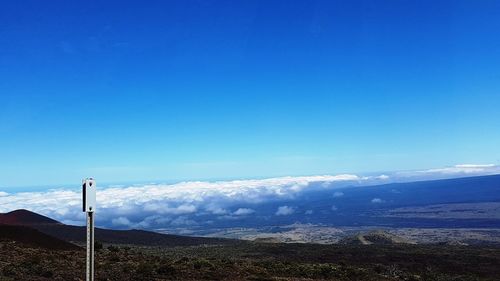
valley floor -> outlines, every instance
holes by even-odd
[[[106,245],[96,253],[96,264],[97,280],[334,280],[497,280],[500,275],[500,249],[470,246],[390,245],[359,245],[277,244],[243,242],[232,246],[204,246],[165,248]],[[84,280],[85,251],[61,251],[32,248],[13,242],[0,242],[0,280]]]
[[[193,233],[196,235],[204,235],[208,237],[217,237],[248,240],[264,240],[287,243],[307,243],[330,244],[337,243],[346,237],[355,235],[361,232],[367,232],[375,230],[382,230],[386,232],[400,237],[406,240],[410,243],[423,244],[454,243],[472,245],[500,245],[500,229],[496,228],[404,228],[372,227],[368,226],[362,227],[337,227],[308,224],[294,224],[292,225],[268,228],[233,228],[214,230],[208,233]]]

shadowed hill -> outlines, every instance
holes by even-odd
[[[383,245],[406,244],[416,244],[408,240],[393,234],[380,230],[371,231],[366,233],[361,233],[355,236],[347,237],[338,242],[339,244],[346,245]]]
[[[115,230],[95,228],[95,239],[105,243],[126,244],[150,246],[166,246],[170,247],[177,246],[191,246],[209,244],[228,244],[241,243],[236,240],[217,238],[194,237],[186,236],[162,234],[154,232],[139,230]],[[0,224],[16,226],[29,226],[43,233],[48,237],[52,236],[56,238],[69,242],[82,242],[86,241],[86,227],[66,225],[52,219],[27,210],[22,209],[3,214],[0,214]]]
[[[4,225],[0,224],[0,241],[13,241],[27,245],[32,247],[49,249],[54,250],[81,250],[82,248],[70,243],[56,238],[48,235],[37,230],[26,226],[14,225]]]
[[[23,209],[13,211],[4,214],[0,214],[0,224],[17,225],[30,225],[51,224],[60,224],[60,222],[39,214]]]

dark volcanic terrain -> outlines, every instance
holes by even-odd
[[[176,247],[147,247],[108,245],[96,252],[96,280],[269,280],[302,280],[430,280],[497,280],[500,275],[500,248],[467,247],[444,245],[332,245],[304,244],[274,244],[249,242],[235,245],[190,246]],[[49,250],[9,241],[0,241],[0,280],[84,280],[85,251],[76,251]]]
[[[500,249],[493,246],[468,246],[444,244],[438,245],[414,245],[399,236],[382,231],[372,231],[345,238],[341,244],[288,244],[262,239],[264,243],[232,240],[165,235],[137,230],[121,231],[99,229],[96,246],[96,280],[269,280],[426,280],[497,280],[500,275]],[[58,222],[24,210],[1,215],[3,222],[13,222],[13,225],[0,224],[0,280],[83,280],[85,273],[85,249],[45,233],[52,233],[58,237],[81,244],[84,238],[84,228],[64,225]]]

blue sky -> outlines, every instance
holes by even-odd
[[[0,4],[0,103],[0,187],[78,183],[82,177],[92,176],[103,182],[244,178],[408,170],[468,163],[500,164],[500,3],[496,1],[147,1],[108,1],[102,3],[83,1],[10,1]]]

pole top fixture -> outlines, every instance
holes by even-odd
[[[85,212],[93,212],[95,211],[96,203],[96,183],[94,179],[92,178],[82,179],[82,188],[83,202],[82,211]]]

